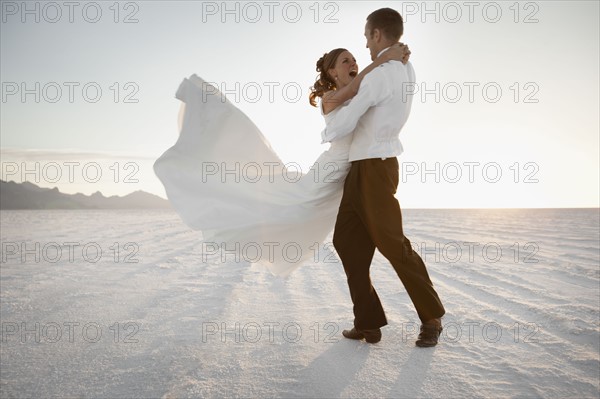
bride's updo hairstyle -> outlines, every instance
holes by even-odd
[[[337,89],[335,81],[331,77],[328,72],[332,67],[333,69],[339,56],[343,52],[347,50],[342,48],[337,48],[323,55],[316,63],[316,70],[319,74],[318,78],[311,89],[311,92],[309,96],[309,101],[312,106],[317,106],[316,101],[316,97],[322,98],[323,94],[329,91]]]

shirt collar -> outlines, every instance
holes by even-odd
[[[378,53],[376,58],[380,56],[380,55],[392,47],[390,46],[386,47],[386,48],[382,50]]]

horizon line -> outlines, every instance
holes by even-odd
[[[588,209],[600,209],[600,204],[596,206],[562,206],[550,207],[546,206],[538,207],[525,206],[523,207],[418,207],[402,206],[403,210],[409,209],[416,210],[513,210],[540,209],[538,210],[547,209],[575,209],[579,210]],[[121,196],[117,195],[108,195],[99,190],[98,190],[93,193],[99,193],[105,197],[114,197],[112,196],[123,197],[138,192],[143,192],[157,197],[163,200],[170,202],[170,200],[159,194],[143,190],[135,190]],[[17,184],[29,183],[41,188],[52,189],[56,189],[60,192],[69,195],[81,194],[89,197],[91,194],[85,194],[80,192],[72,193],[62,191],[56,186],[52,187],[52,188],[40,186],[37,184],[29,181],[19,182],[12,180],[4,180],[0,179],[0,181],[7,183],[11,182]]]

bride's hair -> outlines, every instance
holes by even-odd
[[[321,98],[326,92],[337,89],[336,84],[327,71],[335,66],[337,59],[342,52],[347,50],[343,48],[337,48],[323,55],[316,63],[316,70],[319,74],[317,79],[313,86],[310,90],[309,101],[311,105],[316,107],[316,99],[317,97]]]

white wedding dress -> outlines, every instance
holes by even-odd
[[[323,241],[333,229],[342,194],[344,180],[349,170],[348,153],[352,135],[336,141],[316,161],[307,174],[300,175],[295,168],[287,169],[259,130],[247,116],[227,100],[223,94],[196,75],[184,79],[175,96],[183,102],[180,114],[180,135],[175,145],[166,151],[154,164],[154,171],[164,185],[170,202],[187,225],[203,233],[203,249],[211,254],[217,254],[226,261],[244,261],[265,266],[276,275],[286,276],[304,262],[312,259],[319,261],[318,249],[323,247]],[[326,124],[338,110],[324,116]]]

